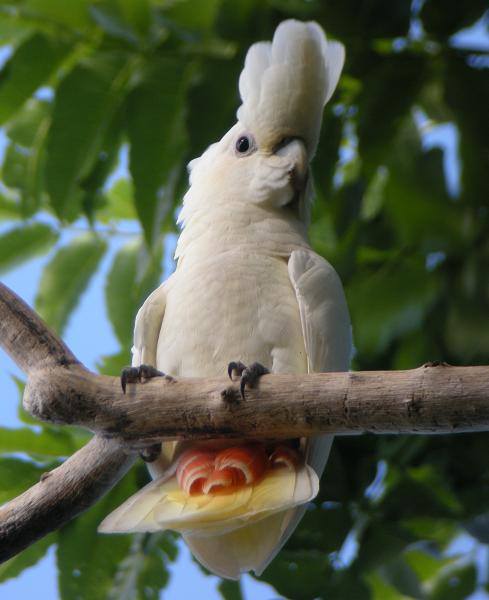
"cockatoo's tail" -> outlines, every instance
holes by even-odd
[[[234,491],[241,487],[257,484],[271,469],[286,468],[292,471],[297,469],[302,461],[298,451],[288,446],[283,445],[267,450],[263,444],[254,444],[234,446],[218,451],[205,450],[201,448],[194,448],[186,450],[177,460],[176,469],[176,476],[177,482],[181,489],[189,495],[227,493]]]
[[[287,445],[266,446],[260,443],[254,443],[214,450],[199,446],[188,449],[178,456],[165,475],[149,484],[110,515],[99,527],[99,531],[152,531],[168,528],[187,534],[202,536],[214,535],[235,530],[287,508],[293,507],[313,499],[318,494],[319,480],[314,470],[307,466],[300,452]]]

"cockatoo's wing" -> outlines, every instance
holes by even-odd
[[[311,159],[317,146],[324,106],[335,90],[344,62],[344,46],[337,42],[328,42],[322,28],[317,23],[286,20],[277,27],[272,43],[262,42],[252,45],[247,54],[244,68],[240,76],[239,84],[240,94],[243,102],[237,113],[238,120],[256,137],[259,145],[269,146],[277,143],[277,132],[282,138],[295,137],[303,139]]]
[[[138,312],[135,321],[134,337],[132,365],[137,367],[143,364],[156,367],[156,361],[157,345],[166,306],[166,294],[165,289],[169,279],[150,294]]]
[[[310,250],[297,250],[291,253],[288,265],[290,280],[295,290],[299,307],[308,363],[308,372],[340,372],[349,370],[353,349],[350,317],[342,285],[338,275],[331,265],[323,258]],[[333,440],[332,435],[322,435],[309,438],[307,443],[306,458],[307,462],[315,471],[320,479],[325,467]],[[305,512],[305,507],[301,506],[291,512],[289,523],[280,544],[279,549],[292,533]]]

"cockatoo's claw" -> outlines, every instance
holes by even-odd
[[[137,367],[127,367],[122,370],[121,375],[121,386],[124,394],[126,393],[126,389],[127,383],[137,383],[156,377],[161,377],[166,375],[164,373],[149,365],[144,365],[144,364]]]
[[[240,383],[240,393],[243,400],[245,399],[245,390],[246,386],[251,388],[255,387],[261,376],[271,373],[268,369],[261,364],[256,362],[248,367],[246,367],[242,373]]]
[[[241,377],[242,373],[245,371],[246,367],[241,361],[235,362],[233,361],[228,364],[227,372],[230,379],[233,380],[233,375],[236,375],[235,374],[239,377]]]
[[[261,376],[269,373],[269,370],[258,362],[253,363],[248,367],[240,362],[231,362],[228,366],[228,375],[232,381],[235,373],[240,377],[240,394],[242,399],[245,400],[245,390],[246,386],[254,388]]]

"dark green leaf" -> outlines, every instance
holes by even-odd
[[[243,600],[243,594],[242,596],[241,586],[239,581],[223,580],[218,584],[218,589],[221,595],[224,600]]]
[[[52,125],[49,131],[47,143],[46,178],[46,188],[50,196],[52,206],[59,218],[74,218],[79,211],[81,199],[80,182],[87,176],[96,160],[111,120],[122,99],[122,94],[131,70],[123,56],[113,55],[103,55],[92,59],[92,63],[77,66],[62,80],[58,88],[54,105]]]
[[[428,600],[465,600],[475,591],[477,580],[476,566],[472,563],[467,564],[458,564],[444,568],[436,579],[429,595],[427,596]]]
[[[397,337],[413,331],[419,326],[433,302],[437,291],[437,279],[433,273],[428,273],[421,261],[397,262],[374,273],[356,277],[347,287],[347,295],[352,315],[355,344],[359,351],[366,354],[378,353],[384,350],[391,341]]]
[[[0,74],[0,124],[4,123],[13,114],[21,108],[24,103],[51,75],[65,58],[70,47],[61,40],[45,36],[39,33],[35,33],[18,47],[15,53],[7,63]]]
[[[33,223],[16,227],[0,235],[0,272],[4,272],[34,257],[46,253],[56,241],[58,235],[50,226],[40,223]]]
[[[141,83],[129,97],[127,113],[130,148],[130,169],[135,189],[136,208],[149,248],[158,237],[163,220],[174,205],[173,193],[186,142],[184,123],[184,111],[185,95],[188,82],[187,66],[183,63],[171,60],[161,60],[145,73]]]
[[[62,332],[71,313],[77,305],[81,296],[95,272],[106,249],[106,243],[94,234],[86,234],[73,239],[69,244],[59,249],[44,269],[35,302],[36,309],[46,321],[52,327],[58,332]]]

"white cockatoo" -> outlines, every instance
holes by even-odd
[[[288,20],[279,24],[271,43],[259,42],[250,47],[238,84],[242,102],[237,112],[237,122],[226,134],[189,165],[190,183],[178,221],[182,227],[176,250],[177,267],[174,273],[149,296],[137,315],[134,338],[132,380],[152,374],[155,368],[175,377],[212,377],[228,372],[242,376],[242,389],[268,370],[274,373],[304,373],[348,370],[352,346],[350,320],[340,279],[330,264],[311,249],[306,235],[312,191],[309,166],[318,142],[323,109],[335,89],[344,63],[344,46],[328,40],[318,23]],[[333,438],[325,435],[303,440],[248,440],[164,443],[158,459],[148,465],[154,480],[107,517],[99,528],[104,532],[137,532],[170,529],[181,532],[193,555],[214,574],[234,580],[250,569],[259,575],[276,555],[297,526],[305,510],[305,504],[316,496]]]

